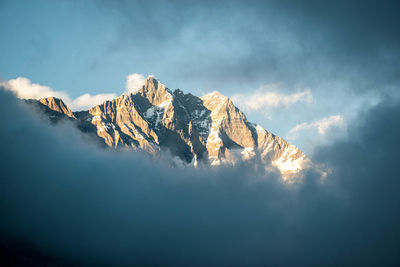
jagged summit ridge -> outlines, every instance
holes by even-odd
[[[144,82],[144,84],[134,93],[132,94],[140,95],[145,98],[149,100],[150,103],[157,106],[168,100],[172,100],[173,96],[172,97],[172,92],[163,84],[156,78],[153,76],[148,76]]]
[[[49,97],[47,98],[43,98],[39,100],[39,102],[48,107],[53,111],[61,113],[71,118],[75,118],[74,114],[73,113],[70,109],[61,99],[53,97]]]
[[[237,108],[229,98],[215,91],[202,97],[186,94],[179,89],[172,91],[153,76],[149,76],[138,90],[128,95],[124,94],[117,98],[93,107],[87,111],[76,112],[72,113],[64,103],[49,98],[40,100],[41,104],[70,118],[77,120],[84,129],[93,127],[95,134],[102,139],[107,146],[117,148],[126,148],[144,151],[151,154],[156,154],[161,150],[168,150],[185,164],[204,165],[234,164],[239,161],[257,159],[262,161],[267,166],[273,165],[286,175],[299,172],[309,160],[299,149],[267,131],[260,126],[249,122],[244,113]]]

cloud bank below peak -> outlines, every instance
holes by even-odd
[[[398,265],[400,261],[400,224],[399,169],[397,168],[400,128],[398,122],[400,104],[387,100],[360,115],[357,125],[351,125],[348,137],[327,146],[317,148],[312,158],[318,164],[326,166],[331,170],[321,183],[320,175],[312,170],[305,174],[302,183],[289,186],[281,183],[275,175],[244,165],[229,169],[170,169],[136,153],[103,151],[85,144],[74,131],[53,127],[38,119],[9,93],[0,91],[0,158],[2,165],[0,211],[6,219],[0,221],[0,237],[12,237],[60,261],[77,265],[243,265],[280,265],[287,266],[334,265]],[[43,256],[36,265],[43,263]]]

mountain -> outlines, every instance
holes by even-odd
[[[267,168],[271,163],[286,177],[299,172],[308,164],[309,160],[303,152],[279,137],[265,130],[260,126],[249,122],[243,112],[238,109],[229,98],[216,92],[200,97],[184,93],[178,89],[172,91],[153,76],[149,76],[144,83],[135,93],[128,95],[124,94],[117,98],[93,107],[86,111],[72,112],[62,100],[53,97],[41,99],[37,101],[29,100],[31,104],[35,103],[55,122],[64,119],[73,120],[79,129],[101,139],[103,143],[110,147],[117,148],[125,148],[144,151],[153,155],[163,150],[167,150],[179,160],[183,165],[207,165],[234,164],[239,161],[258,160],[264,163]]]
[[[47,98],[43,98],[39,100],[35,100],[31,99],[25,101],[28,103],[32,106],[39,111],[40,111],[46,115],[52,122],[56,122],[60,120],[61,119],[76,119],[75,115],[73,113],[67,105],[60,99],[53,97],[49,97]]]

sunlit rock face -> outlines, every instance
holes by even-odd
[[[52,122],[55,123],[61,120],[76,120],[76,117],[70,109],[61,99],[53,97],[46,97],[48,98],[43,98],[39,100],[32,100],[34,99],[25,100],[34,110],[39,111]]]
[[[212,166],[223,164],[235,164],[240,161],[256,160],[262,163],[265,168],[275,167],[282,173],[284,178],[289,179],[291,175],[298,173],[310,162],[304,153],[281,138],[265,130],[260,126],[249,122],[244,114],[232,102],[229,98],[216,92],[204,96],[200,98],[191,94],[185,94],[179,89],[172,91],[153,76],[149,76],[144,83],[135,93],[128,95],[122,95],[118,98],[93,107],[87,111],[73,112],[60,100],[53,98],[42,99],[38,101],[52,110],[75,120],[79,121],[80,129],[92,129],[104,142],[108,147],[140,150],[154,155],[163,150],[168,150],[184,165],[197,165]]]
[[[52,110],[65,115],[71,118],[75,118],[75,117],[69,107],[60,99],[52,97],[47,97],[49,98],[43,98],[39,100],[40,103],[48,107]]]

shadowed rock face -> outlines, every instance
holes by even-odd
[[[226,97],[216,91],[200,98],[190,94],[185,94],[179,89],[172,91],[154,77],[150,75],[135,93],[128,95],[123,95],[115,99],[93,107],[87,111],[73,112],[59,99],[53,98],[40,99],[39,102],[50,110],[77,121],[80,129],[95,132],[104,142],[107,146],[115,148],[126,148],[145,151],[153,155],[163,149],[168,150],[186,164],[192,164],[196,166],[200,164],[207,165],[234,164],[241,160],[259,160],[267,166],[271,163],[287,176],[302,170],[309,160],[299,149],[265,130],[258,125],[248,122],[245,115]]]

